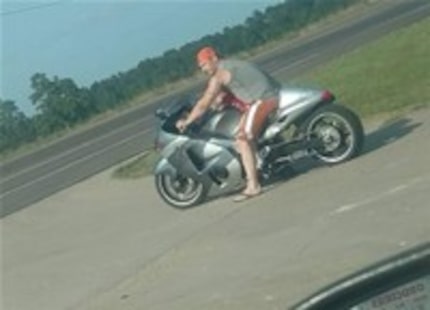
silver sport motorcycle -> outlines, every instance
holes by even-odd
[[[232,107],[227,107],[220,111],[212,110],[206,113],[201,119],[190,126],[184,133],[180,133],[175,126],[178,119],[191,110],[194,99],[185,97],[170,103],[167,107],[158,109],[155,114],[159,120],[159,126],[155,141],[155,147],[160,153],[160,158],[154,169],[155,185],[159,194],[165,202],[176,208],[185,209],[198,204],[205,200],[209,195],[214,196],[232,193],[245,185],[245,177],[240,157],[235,148],[234,138],[238,130],[240,112]],[[268,120],[257,142],[257,167],[260,179],[263,183],[284,177],[298,158],[307,157],[314,158],[326,164],[335,164],[347,161],[361,152],[364,138],[362,123],[355,113],[343,105],[337,103],[335,97],[330,91],[324,90],[292,88],[285,87],[279,92],[280,100],[278,109]]]

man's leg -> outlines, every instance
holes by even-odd
[[[239,137],[237,143],[242,160],[247,180],[247,184],[243,194],[248,195],[255,195],[260,193],[261,189],[258,179],[256,164],[255,151],[253,142],[243,137]]]
[[[264,123],[269,115],[277,108],[278,102],[276,98],[275,98],[264,101],[257,101],[244,116],[244,120],[240,123],[243,127],[244,138],[241,143],[241,154],[243,163],[247,177],[247,186],[244,193],[252,195],[257,194],[261,192],[261,186],[258,179],[256,164],[256,152],[255,141],[259,136]]]

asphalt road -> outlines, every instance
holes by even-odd
[[[111,179],[109,169],[1,220],[2,243],[2,305],[4,310],[204,310],[277,310],[286,308],[322,286],[375,261],[428,240],[430,235],[429,217],[430,167],[428,161],[430,150],[430,108],[387,122],[366,124],[367,136],[364,152],[361,156],[344,164],[331,167],[317,167],[305,164],[296,167],[298,174],[287,181],[268,188],[265,194],[241,204],[233,204],[231,197],[219,198],[183,213],[166,206],[155,192],[152,178],[124,181]]]
[[[8,215],[89,177],[121,161],[139,153],[148,148],[152,145],[152,140],[154,120],[152,116],[154,108],[168,100],[173,95],[166,95],[162,100],[148,104],[125,113],[119,117],[85,132],[74,135],[41,150],[0,166],[1,176],[0,184],[1,192],[0,198],[1,202],[0,218]],[[340,28],[333,29],[300,41],[301,42],[277,50],[259,58],[257,62],[268,71],[279,77],[284,81],[357,46],[430,15],[430,2],[423,0],[417,1],[394,1],[388,5],[386,10],[376,12],[347,24]]]

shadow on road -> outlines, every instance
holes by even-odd
[[[410,118],[401,118],[399,119],[391,120],[387,121],[374,130],[367,134],[365,138],[363,149],[359,157],[379,149],[400,139],[409,134],[423,123],[419,123]],[[274,188],[289,180],[300,176],[318,168],[326,167],[327,165],[318,161],[309,158],[305,158],[294,163],[290,168],[289,174],[282,180],[274,180],[271,184],[267,184],[269,191]]]
[[[364,147],[361,155],[367,154],[394,142],[410,133],[418,127],[421,126],[421,123],[415,123],[412,119],[408,118],[402,118],[394,120],[390,120],[384,123],[378,128],[366,135]]]

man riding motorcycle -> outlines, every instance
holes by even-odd
[[[239,127],[239,131],[236,137],[236,145],[241,157],[246,176],[246,186],[242,193],[234,198],[235,203],[257,196],[262,191],[257,174],[255,150],[255,143],[267,118],[278,107],[280,84],[268,75],[249,62],[230,59],[221,59],[212,47],[204,47],[197,54],[197,63],[201,70],[210,77],[205,91],[187,117],[178,121],[175,126],[181,131],[185,131],[186,127],[203,115],[209,107],[221,97],[228,96],[230,100],[222,101],[231,101],[236,108],[242,112]]]

